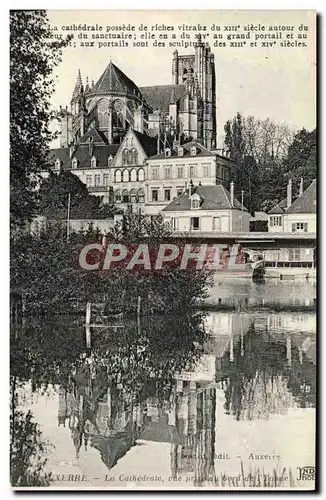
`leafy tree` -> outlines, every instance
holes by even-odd
[[[38,211],[49,219],[63,220],[67,219],[68,203],[68,198],[70,194],[70,218],[75,219],[88,219],[92,218],[97,219],[112,218],[118,211],[114,206],[101,203],[100,198],[89,194],[86,185],[76,176],[69,171],[64,171],[57,174],[50,172],[49,177],[44,179],[40,187],[39,194]]]
[[[42,182],[39,193],[39,207],[40,213],[50,219],[67,219],[68,198],[70,194],[70,214],[71,218],[91,218],[97,215],[100,210],[100,200],[98,197],[89,195],[86,185],[76,176],[69,171],[64,171],[58,174],[50,173],[49,177]]]
[[[68,43],[68,40],[51,41],[51,34],[45,11],[27,10],[11,10],[10,15],[10,217],[12,229],[22,227],[32,215],[35,208],[36,194],[35,188],[37,185],[39,172],[46,169],[48,149],[53,136],[49,128],[51,116],[50,105],[50,99],[54,89],[54,80],[53,71],[60,62],[63,47]]]
[[[234,161],[235,167],[232,178],[235,182],[235,191],[238,198],[244,190],[244,203],[250,212],[261,209],[265,201],[274,198],[278,198],[283,191],[284,180],[283,167],[283,162],[292,139],[292,133],[286,125],[273,123],[270,119],[260,120],[251,116],[245,117],[239,113],[225,124],[225,145],[231,153],[230,157]]]
[[[283,162],[283,167],[284,173],[287,178],[292,178],[294,185],[299,186],[301,176],[304,180],[304,184],[306,188],[316,177],[317,171],[317,156],[316,145],[317,137],[316,128],[309,132],[304,128],[295,134],[293,141],[290,145],[286,156]]]

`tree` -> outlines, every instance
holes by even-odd
[[[244,190],[244,203],[250,212],[261,209],[264,202],[272,198],[277,198],[283,189],[284,180],[282,163],[292,139],[292,133],[286,125],[273,123],[270,119],[262,120],[257,119],[252,116],[244,117],[239,113],[233,119],[227,121],[224,128],[225,132],[225,145],[230,152],[230,156],[236,166],[232,176],[235,183],[235,191],[237,196],[241,196],[241,191]]]
[[[50,27],[48,23],[45,11],[27,10],[12,10],[10,14],[10,217],[12,229],[22,227],[32,215],[35,208],[36,193],[35,188],[37,184],[39,172],[47,168],[47,156],[50,143],[54,137],[49,128],[51,116],[50,105],[50,98],[54,90],[54,79],[53,72],[55,68],[61,61],[62,48],[66,46],[69,40],[52,41]]]
[[[64,171],[58,174],[50,173],[49,177],[42,182],[39,194],[39,212],[49,218],[62,219],[67,219],[68,197],[70,193],[71,204],[70,202],[71,211],[70,214],[72,218],[89,218],[96,217],[100,209],[100,199],[89,194],[86,185],[75,175],[68,171]]]
[[[307,186],[316,178],[317,170],[316,166],[317,162],[316,143],[317,137],[316,128],[310,132],[303,128],[303,129],[296,133],[293,140],[288,149],[287,154],[283,162],[283,167],[285,176],[292,179],[295,185],[299,186],[301,176],[302,177],[306,186]]]

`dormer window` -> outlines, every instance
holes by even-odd
[[[178,147],[178,156],[183,156],[184,151],[182,147]]]
[[[192,156],[196,156],[197,152],[197,148],[194,146],[193,145],[190,149],[190,155]]]
[[[191,209],[199,209],[200,207],[200,197],[199,195],[195,193],[191,198]]]
[[[108,165],[110,166],[111,163],[113,159],[113,157],[111,154],[108,158]]]
[[[171,150],[172,149],[168,148],[166,149],[165,150],[165,157],[170,157],[171,155]]]
[[[94,155],[91,160],[91,167],[94,168],[96,167],[97,163],[96,157]]]
[[[55,162],[55,171],[58,173],[60,173],[61,167],[61,162],[58,158]]]
[[[72,163],[72,167],[73,169],[77,168],[78,163],[76,158],[73,158]]]

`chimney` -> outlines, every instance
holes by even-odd
[[[233,180],[230,184],[230,199],[231,205],[233,208],[234,204],[234,183]]]
[[[287,189],[287,208],[289,208],[292,204],[292,179],[289,179]]]
[[[303,193],[303,178],[300,178],[300,182],[299,195],[300,197]]]
[[[193,188],[194,186],[192,180],[190,180],[189,187],[189,197],[190,199],[194,191]]]

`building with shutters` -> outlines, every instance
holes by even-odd
[[[300,182],[299,195],[292,204],[292,181],[290,178],[287,188],[287,197],[269,211],[268,230],[271,232],[278,233],[282,232],[287,233],[316,233],[316,191],[317,183],[315,179],[304,192],[303,187],[303,178]]]
[[[232,181],[230,187],[230,192],[221,184],[213,186],[196,186],[190,185],[187,191],[179,196],[164,208],[162,211],[165,221],[169,222],[172,228],[176,231],[184,232],[195,231],[209,233],[249,232],[249,221],[250,215],[247,210],[234,196],[234,186]]]

